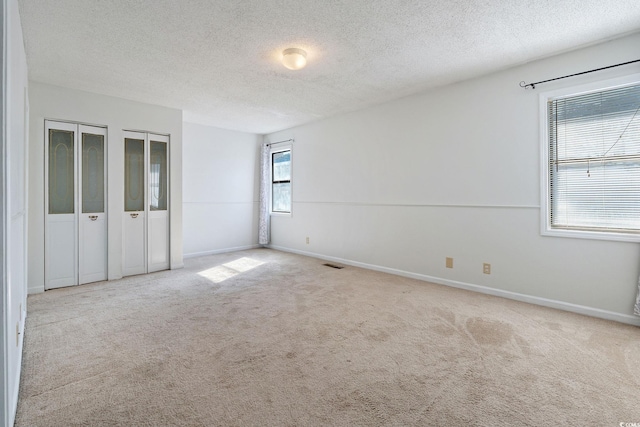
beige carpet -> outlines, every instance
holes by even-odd
[[[619,324],[351,267],[338,270],[323,266],[320,260],[263,249],[186,260],[186,269],[52,291],[29,297],[24,360],[17,426],[373,426],[617,426],[625,422],[640,422],[640,328]]]

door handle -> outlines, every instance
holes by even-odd
[[[97,215],[90,215],[89,218],[90,220],[95,221],[99,218],[98,217]]]
[[[132,213],[129,215],[133,218],[137,218],[139,214],[137,213]]]

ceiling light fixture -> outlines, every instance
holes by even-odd
[[[304,68],[307,62],[306,57],[306,51],[298,48],[288,48],[283,51],[283,55],[282,62],[285,67],[291,70],[298,70]]]

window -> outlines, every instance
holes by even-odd
[[[545,151],[546,185],[546,213],[544,234],[574,235],[578,237],[607,238],[622,240],[640,240],[640,82],[629,85],[571,95],[546,98],[546,147]]]
[[[291,213],[291,149],[273,151],[271,154],[272,187],[271,192],[272,208],[272,212],[277,213]]]

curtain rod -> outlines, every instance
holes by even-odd
[[[272,145],[277,144],[288,142],[294,142],[294,139],[292,138],[290,139],[289,139],[281,141],[269,143],[265,143],[264,145],[268,146]]]
[[[604,67],[581,72],[560,77],[554,78],[533,83],[528,83],[528,84],[523,81],[519,82],[519,86],[526,89],[528,88],[535,89],[536,85],[558,80],[576,76],[590,73],[607,69],[617,67],[634,63],[640,62],[640,59],[630,61],[626,62],[608,66]]]

